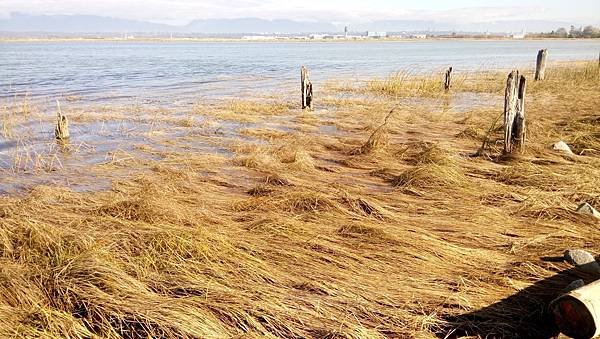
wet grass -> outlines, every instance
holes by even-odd
[[[211,107],[195,107],[178,117],[162,111],[133,118],[153,126],[162,143],[152,143],[124,152],[113,151],[114,160],[88,168],[96,177],[118,177],[107,191],[77,192],[64,185],[37,185],[17,194],[0,196],[0,337],[76,338],[81,337],[120,338],[293,337],[328,338],[439,337],[460,329],[476,336],[523,337],[546,333],[542,317],[524,325],[515,321],[530,309],[519,303],[488,316],[483,323],[453,320],[460,315],[482,309],[568,267],[564,264],[543,262],[540,257],[562,254],[565,248],[581,247],[598,253],[598,222],[574,213],[577,204],[586,201],[600,208],[600,129],[596,109],[600,107],[598,69],[591,65],[564,65],[548,70],[548,81],[532,85],[527,102],[528,136],[526,152],[513,158],[501,157],[501,129],[491,127],[500,113],[495,102],[457,115],[419,101],[399,103],[397,96],[450,96],[465,91],[496,92],[505,82],[506,74],[471,76],[446,93],[439,89],[443,80],[397,79],[398,83],[376,82],[362,89],[378,97],[333,100],[337,86],[327,102],[313,112],[300,112],[284,99],[276,103],[234,101]],[[551,145],[562,138],[580,155],[566,156],[552,151]],[[211,139],[229,153],[215,154],[194,147]],[[221,138],[221,125],[237,120],[233,133],[248,138]],[[285,130],[261,125],[280,117]],[[334,124],[338,132],[332,136],[318,127]],[[139,153],[161,154],[157,159],[138,159]],[[484,137],[490,140],[476,157]],[[536,294],[528,298],[544,306]],[[69,168],[53,169],[59,175]]]

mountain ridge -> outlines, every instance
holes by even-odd
[[[196,19],[185,25],[172,25],[111,17],[88,15],[34,15],[19,13],[12,13],[8,19],[0,19],[0,31],[9,32],[85,33],[129,33],[142,32],[219,34],[223,33],[238,34],[279,34],[334,32],[340,32],[344,30],[344,25],[320,21],[299,21],[287,19],[277,19],[271,20],[256,18],[214,19]],[[566,22],[541,20],[529,20],[495,21],[476,23],[464,23],[460,24],[430,20],[378,20],[372,22],[350,25],[351,31],[387,31],[391,32],[412,31],[450,31],[473,32],[518,32],[525,30],[532,32],[550,31],[562,27],[568,28],[571,24]]]

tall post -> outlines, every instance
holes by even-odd
[[[526,136],[525,113],[525,102],[526,82],[526,78],[521,75],[519,79],[519,84],[518,89],[516,110],[516,114],[514,123],[513,142],[517,150],[521,151],[525,141]]]
[[[450,67],[446,70],[445,74],[444,87],[445,91],[447,91],[450,89],[451,85],[451,74],[453,69],[454,68]]]
[[[302,102],[302,109],[313,109],[312,101],[313,97],[313,93],[312,84],[309,78],[309,71],[305,66],[301,66],[301,80]]]
[[[504,141],[504,154],[512,153],[516,150],[521,150],[525,142],[525,102],[526,80],[524,76],[520,76],[518,71],[512,71],[508,76],[505,92],[504,117],[504,128],[505,132]]]
[[[69,130],[69,125],[67,117],[63,115],[61,110],[59,101],[57,99],[56,101],[58,113],[57,111],[58,116],[57,123],[57,124],[55,128],[55,136],[57,140],[59,140],[63,141],[69,139],[70,135]]]
[[[547,49],[541,49],[543,50],[539,50],[537,57],[536,68],[535,77],[535,81],[541,81],[545,79],[545,74],[547,55]]]

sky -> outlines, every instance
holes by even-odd
[[[0,17],[7,17],[13,12],[39,15],[74,14],[95,15],[179,25],[184,25],[195,19],[255,17],[266,19],[284,19],[318,21],[326,21],[334,23],[357,23],[378,20],[428,20],[452,22],[459,24],[501,20],[544,20],[569,22],[583,24],[600,24],[600,0],[511,0],[497,1],[454,0],[450,1],[434,0],[405,1],[401,0],[229,0],[222,1],[210,0],[98,0],[94,1],[76,0],[0,0]]]

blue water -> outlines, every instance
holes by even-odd
[[[308,43],[310,42],[275,43],[149,42],[20,42],[0,43],[0,98],[6,99],[27,94],[32,100],[38,99],[52,102],[54,98],[73,96],[85,101],[95,102],[130,101],[170,104],[192,102],[208,97],[245,95],[253,91],[261,91],[294,85],[299,75],[299,66],[305,64],[310,68],[313,82],[317,86],[331,79],[350,78],[362,79],[375,76],[384,76],[396,71],[410,69],[416,72],[432,72],[451,65],[456,72],[517,67],[534,67],[536,52],[543,47],[549,49],[549,61],[597,59],[600,48],[600,41],[455,41]]]

